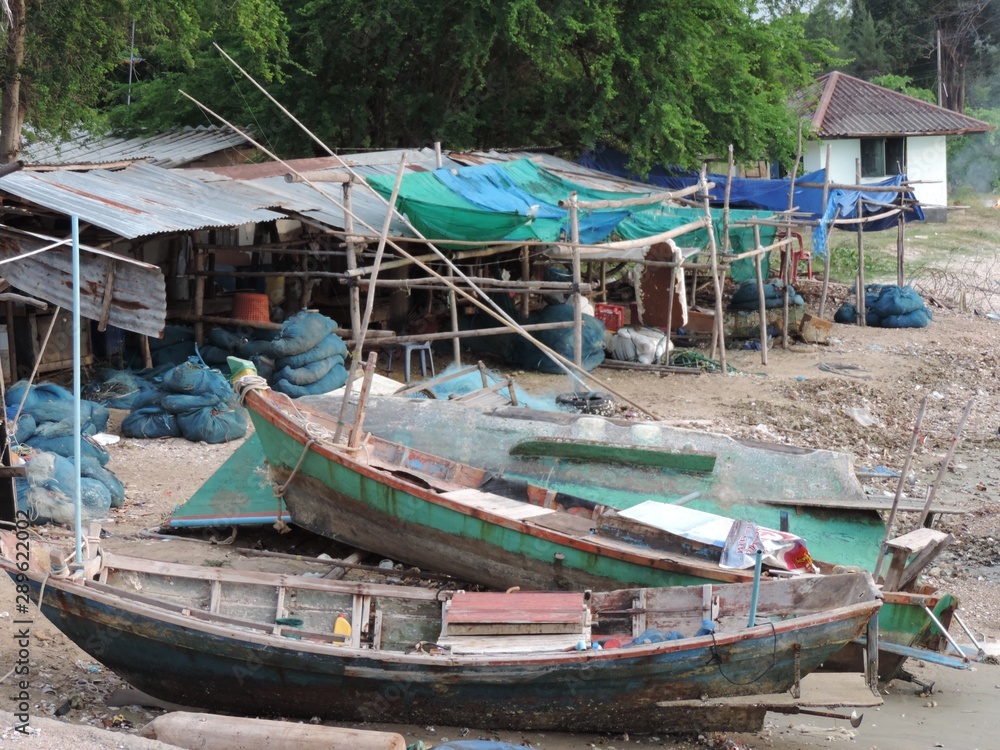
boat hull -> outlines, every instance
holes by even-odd
[[[631,649],[478,657],[385,654],[379,651],[335,646],[263,633],[246,633],[228,624],[200,621],[181,611],[161,609],[150,598],[129,599],[99,587],[47,578],[41,612],[86,652],[136,687],[160,699],[193,707],[249,715],[315,717],[334,721],[429,723],[499,729],[623,732],[753,731],[759,727],[767,700],[756,706],[706,712],[697,708],[698,699],[782,693],[861,632],[880,606],[877,600],[729,634],[683,639],[630,653]],[[43,575],[30,577],[32,596],[37,601]]]

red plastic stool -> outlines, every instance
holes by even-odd
[[[811,253],[805,250],[802,235],[794,232],[789,235],[798,241],[798,250],[792,250],[792,260],[791,273],[789,279],[790,283],[796,281],[799,265],[804,261],[807,265],[807,278],[811,280],[813,276],[811,265]],[[784,279],[785,271],[785,264],[786,254],[783,249],[781,255],[780,278]],[[784,239],[783,235],[775,239],[777,240]]]

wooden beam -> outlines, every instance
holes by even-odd
[[[111,306],[113,298],[113,287],[115,276],[116,262],[112,259],[108,257],[108,269],[106,277],[102,303],[102,307],[98,323],[98,331],[102,333],[106,331]]]

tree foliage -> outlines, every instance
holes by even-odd
[[[831,44],[806,37],[802,12],[777,12],[790,4],[774,0],[763,11],[751,0],[456,0],[446,3],[393,0],[96,0],[87,3],[52,0],[30,6],[24,101],[30,124],[48,130],[104,119],[127,131],[213,122],[177,92],[182,89],[235,123],[249,126],[282,155],[311,155],[313,144],[210,46],[217,41],[332,148],[379,148],[443,142],[448,148],[561,147],[572,153],[597,143],[610,143],[628,152],[639,170],[662,160],[692,166],[705,154],[723,154],[732,143],[739,158],[788,157],[794,150],[796,124],[786,105],[790,91],[810,81],[820,64],[829,64]],[[129,81],[130,27],[135,20],[134,80]],[[68,50],[64,57],[51,55],[58,47]]]

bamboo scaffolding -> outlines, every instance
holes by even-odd
[[[822,289],[818,314],[821,319],[825,319],[825,309],[829,285],[831,265],[831,253],[828,240],[824,262]],[[826,213],[830,187],[830,173],[831,169],[830,165],[832,148],[831,144],[827,142],[825,156],[823,190],[821,208],[823,216]],[[833,219],[836,220],[836,214]]]
[[[494,302],[484,295],[484,302],[455,283],[452,288],[461,296],[530,341],[576,382],[583,383],[590,381],[598,384],[624,402],[652,417],[657,417],[648,410],[609,386],[556,352],[529,334]],[[243,136],[254,146],[293,172],[293,168],[258,141],[185,92],[179,92],[208,114]],[[353,172],[347,163],[340,159],[279,103],[227,54],[215,45],[218,50],[243,74],[290,118],[335,158],[339,159],[344,167]],[[447,279],[425,263],[415,261],[414,256],[395,243],[390,243],[399,254],[411,259],[422,270],[443,280]],[[447,256],[434,246],[428,243],[428,247],[438,254],[441,260],[454,269],[456,275],[465,281],[465,275]],[[337,206],[337,201],[312,183],[306,183]],[[393,212],[409,223],[387,200],[386,203],[390,209],[387,213],[387,223]],[[473,291],[483,294],[474,284],[466,282]],[[365,222],[355,215],[354,219],[364,226]],[[356,358],[352,358],[352,366],[357,362]],[[354,381],[349,375],[348,384]],[[415,234],[421,234],[411,226]]]
[[[866,308],[864,262],[863,223],[863,200],[859,197],[856,210],[859,221],[857,225],[858,265],[857,278],[857,314],[856,319],[858,326],[866,327]],[[862,171],[861,166],[861,158],[856,158],[856,179],[860,184]]]

